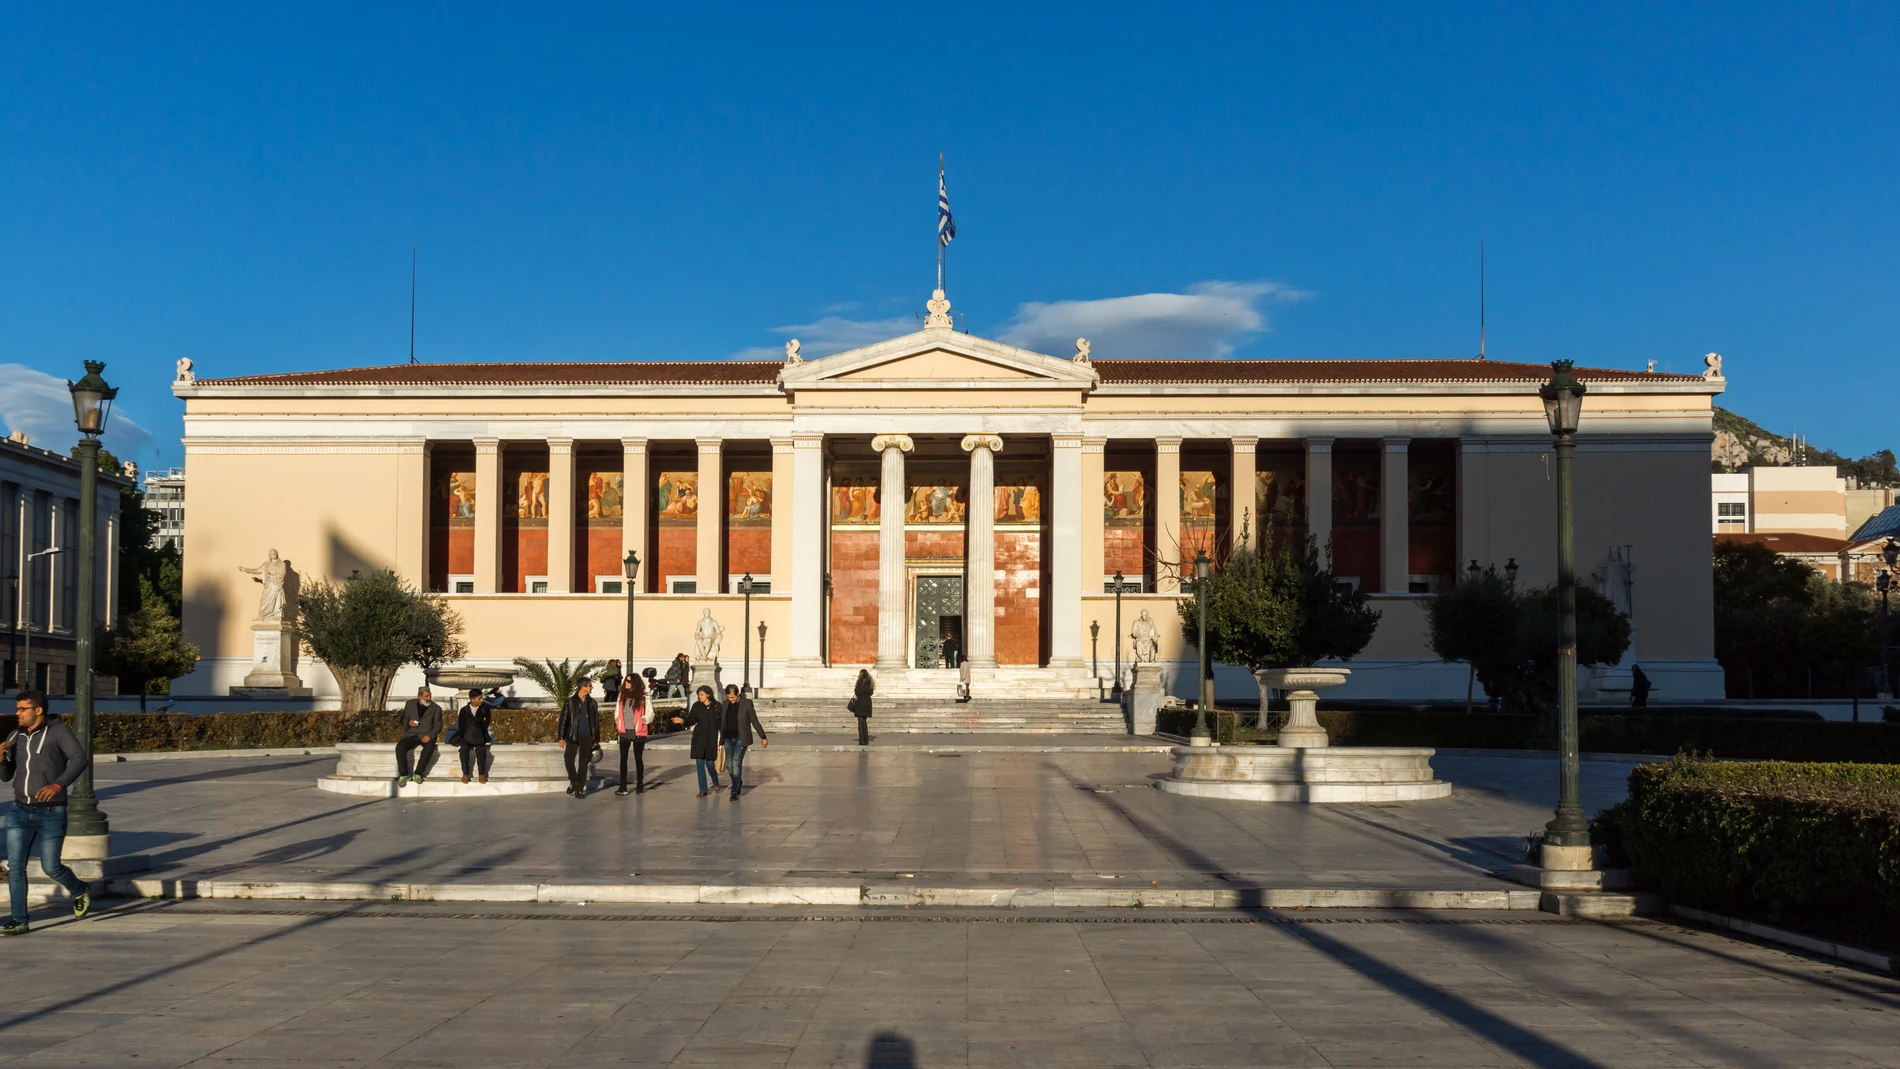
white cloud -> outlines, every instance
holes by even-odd
[[[64,454],[79,440],[70,393],[65,380],[19,364],[0,363],[0,436],[17,430],[26,432],[32,445]],[[124,459],[133,459],[153,444],[151,433],[121,413],[110,415],[103,441],[107,449]]]
[[[1266,303],[1292,303],[1312,295],[1271,282],[1208,281],[1189,286],[1186,293],[1152,293],[1094,300],[1023,303],[998,340],[1045,353],[1065,355],[1073,351],[1075,338],[1089,338],[1093,356],[1104,358],[1219,358],[1229,355],[1237,345],[1271,328],[1261,306]]]
[[[800,340],[800,355],[806,358],[816,358],[883,341],[922,329],[916,316],[871,320],[853,320],[833,315],[824,317],[812,323],[774,327],[771,332]],[[784,359],[784,350],[782,346],[776,348],[758,347],[745,349],[733,354],[733,359],[744,360]]]

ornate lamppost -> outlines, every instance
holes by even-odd
[[[634,663],[634,638],[635,588],[639,573],[640,561],[636,552],[630,549],[623,560],[623,571],[627,608],[626,642],[625,677],[629,678],[636,674]]]
[[[116,391],[101,376],[105,363],[85,360],[86,375],[76,383],[69,382],[78,430],[82,436],[77,448],[80,505],[75,634],[76,659],[75,700],[75,734],[89,762],[70,791],[68,806],[68,835],[73,838],[109,835],[108,816],[98,809],[93,787],[93,729],[94,603],[97,508],[97,478],[100,441]]]
[[[1115,679],[1112,692],[1113,696],[1119,700],[1123,694],[1121,655],[1122,621],[1122,602],[1124,575],[1119,568],[1113,577],[1115,589],[1115,613],[1114,636],[1115,640],[1114,661]]]
[[[767,629],[767,621],[761,620],[757,628],[760,651],[760,673],[761,677],[759,686],[762,690],[764,679],[765,648]]]
[[[1207,721],[1208,675],[1206,611],[1204,584],[1209,575],[1210,561],[1203,547],[1197,550],[1195,562],[1195,593],[1198,615],[1196,719],[1191,736],[1191,745],[1208,746],[1212,740]]]
[[[740,634],[743,668],[741,695],[746,696],[750,690],[750,646],[745,640],[746,633],[750,631],[750,601],[753,590],[753,579],[748,570],[743,576],[740,583],[740,590],[745,599],[744,620]]]
[[[1553,361],[1553,378],[1539,390],[1545,408],[1550,431],[1555,437],[1557,504],[1558,585],[1561,617],[1558,656],[1558,680],[1560,765],[1559,800],[1552,820],[1546,826],[1546,847],[1589,848],[1589,831],[1580,800],[1579,737],[1577,702],[1577,616],[1574,566],[1572,458],[1585,385],[1573,376],[1571,360]]]

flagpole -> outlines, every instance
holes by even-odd
[[[941,291],[944,287],[944,256],[945,246],[940,231],[937,235],[937,289]],[[940,152],[939,165],[940,191],[943,187],[944,177],[944,165],[943,154]]]

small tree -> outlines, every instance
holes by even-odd
[[[397,670],[411,663],[433,663],[458,657],[464,653],[461,619],[439,598],[412,588],[393,572],[385,569],[366,574],[356,573],[341,583],[316,582],[305,584],[299,594],[296,633],[306,651],[324,662],[338,682],[344,712],[385,709],[390,684]]]
[[[1544,714],[1548,733],[1553,734],[1557,691],[1557,651],[1561,622],[1560,598],[1556,586],[1520,593],[1490,570],[1476,579],[1467,579],[1427,604],[1430,647],[1445,661],[1466,661],[1489,696],[1497,698],[1506,712]],[[1581,586],[1577,588],[1578,666],[1616,663],[1629,647],[1629,621],[1608,598]]]
[[[1518,647],[1523,615],[1522,605],[1509,582],[1492,567],[1477,577],[1465,579],[1427,604],[1430,647],[1446,662],[1465,661],[1474,679],[1492,696],[1502,696],[1505,676],[1516,671],[1520,657]]]
[[[601,660],[582,660],[576,664],[565,658],[557,664],[551,660],[536,661],[528,658],[515,658],[514,663],[519,672],[553,697],[557,707],[564,706],[566,701],[576,693],[580,679],[605,666],[606,662]]]
[[[167,681],[193,671],[200,652],[197,647],[185,640],[178,620],[167,611],[162,599],[154,596],[147,599],[138,611],[123,619],[117,629],[102,634],[98,644],[100,651],[99,670],[116,675],[123,686],[130,686],[138,692],[141,713],[146,711],[146,698],[154,681]]]

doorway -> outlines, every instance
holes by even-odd
[[[957,575],[921,575],[916,577],[914,591],[914,665],[919,668],[955,667],[946,658],[946,647],[951,658],[960,659],[963,646],[963,578]]]

